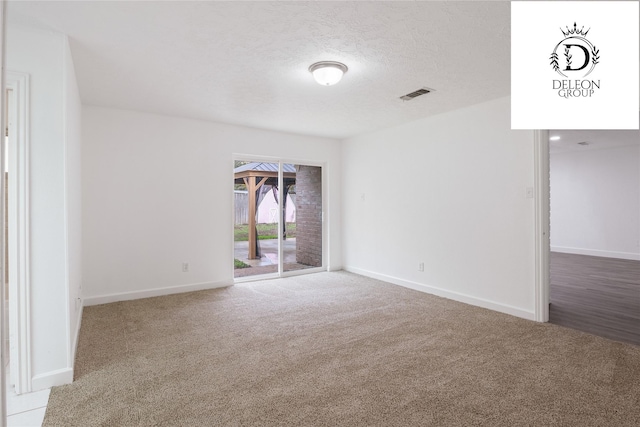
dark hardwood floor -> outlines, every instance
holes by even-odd
[[[551,283],[550,288],[550,322],[556,324],[576,329],[615,340],[640,345],[640,261],[616,259],[551,252],[550,260]]]

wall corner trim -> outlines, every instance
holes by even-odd
[[[157,288],[145,290],[118,293],[102,295],[84,298],[84,307],[89,306],[109,303],[123,301],[154,297],[182,293],[204,290],[214,289],[226,287],[233,285],[233,280],[227,280],[229,281],[208,282]]]
[[[540,322],[549,322],[550,252],[550,169],[549,130],[534,130],[534,187],[535,191],[534,204],[534,295],[535,302],[534,320]]]
[[[77,319],[75,331],[73,331],[73,339],[71,357],[70,364],[72,368],[75,366],[75,358],[77,353],[77,349],[82,320],[83,308],[83,303],[81,303],[78,315],[77,314]]]
[[[361,275],[404,287],[429,294],[472,305],[530,320],[535,320],[535,312],[525,310],[520,308],[491,301],[456,292],[446,290],[436,287],[394,277],[350,266],[345,266],[344,270],[352,273]]]

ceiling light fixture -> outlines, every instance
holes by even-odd
[[[341,63],[332,61],[322,61],[312,64],[309,68],[309,70],[313,75],[316,82],[324,86],[334,85],[340,81],[344,73],[348,70],[347,66]]]
[[[548,139],[551,141],[555,141],[560,140],[560,136],[552,136]]]

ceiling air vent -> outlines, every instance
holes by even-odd
[[[404,101],[408,101],[413,99],[419,96],[424,95],[433,91],[433,89],[427,88],[425,87],[400,97],[400,99]]]

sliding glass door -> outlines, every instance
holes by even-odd
[[[287,198],[287,206],[292,203],[294,207],[285,213],[285,225],[282,229],[283,235],[283,272],[319,267],[322,267],[322,226],[323,222],[322,197],[322,168],[317,166],[299,165],[292,165],[295,172],[295,177],[285,182],[289,182]]]
[[[242,160],[234,160],[234,278],[239,279],[256,276],[280,276],[286,273],[302,270],[323,268],[323,241],[322,168],[318,166],[273,162]]]

